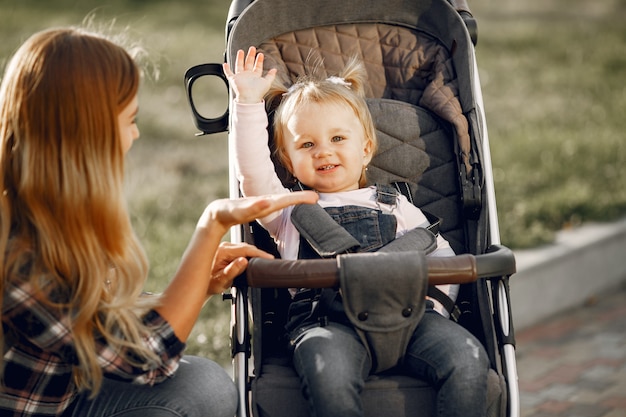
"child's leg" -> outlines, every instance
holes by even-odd
[[[446,318],[430,308],[426,312],[410,341],[404,361],[404,367],[410,374],[428,381],[438,390],[437,399],[437,416],[442,417],[462,416],[467,417],[484,417],[486,411],[487,381],[489,366],[487,355],[479,341],[468,331],[461,326]]]
[[[121,417],[174,417],[178,416],[197,417],[233,417],[237,409],[237,390],[232,380],[222,367],[208,359],[186,355],[181,361],[179,368],[173,377],[154,386],[140,385],[105,378],[101,391],[95,398],[90,400],[87,393],[81,394],[76,401],[75,409],[71,415],[77,417],[106,417],[114,415]],[[68,412],[62,416],[70,416]]]
[[[353,328],[331,322],[327,326],[310,328],[296,340],[294,352],[294,366],[300,377],[304,394],[309,402],[311,417],[354,416],[363,416],[360,394],[366,378],[370,372],[371,364],[365,348]]]

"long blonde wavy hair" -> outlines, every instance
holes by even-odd
[[[370,142],[372,154],[375,154],[378,144],[374,123],[366,101],[364,87],[367,79],[367,75],[364,65],[357,57],[352,57],[347,63],[341,72],[337,75],[326,77],[314,75],[318,68],[311,69],[312,74],[305,74],[300,76],[293,85],[287,87],[284,81],[278,77],[266,95],[266,101],[270,108],[277,105],[274,113],[273,124],[273,136],[275,147],[275,153],[279,162],[291,172],[291,165],[285,147],[284,128],[297,109],[307,103],[332,103],[350,107],[363,126],[365,134],[365,139]],[[367,185],[366,171],[364,166],[358,185],[363,188]]]
[[[148,268],[146,256],[132,229],[123,192],[124,157],[117,122],[119,113],[137,95],[141,71],[127,50],[101,35],[78,28],[63,28],[44,31],[32,36],[20,47],[8,65],[0,89],[0,182],[2,189],[0,205],[0,291],[28,264],[30,273],[25,279],[38,290],[42,301],[69,314],[79,366],[74,367],[74,379],[79,388],[98,392],[103,375],[95,354],[95,337],[104,337],[111,346],[133,363],[157,360],[142,341],[148,332],[140,318],[157,301],[140,298]],[[52,292],[68,295],[67,299],[47,299]],[[1,345],[8,342],[0,335]]]

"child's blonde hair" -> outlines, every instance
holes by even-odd
[[[286,152],[284,133],[283,128],[301,105],[308,103],[332,103],[349,106],[363,126],[366,140],[370,142],[372,155],[377,149],[377,140],[373,120],[365,99],[364,86],[367,76],[365,68],[361,61],[357,58],[351,58],[340,74],[326,78],[317,78],[306,75],[300,77],[293,85],[288,88],[277,82],[267,94],[266,99],[270,106],[278,100],[281,100],[274,113],[273,122],[273,136],[275,147],[275,152],[279,162],[291,172],[291,163]],[[364,166],[359,182],[359,186],[364,188],[367,184],[366,171]]]
[[[95,351],[95,337],[103,337],[112,348],[132,364],[156,361],[155,355],[145,345],[146,329],[140,318],[156,301],[148,301],[138,309],[139,298],[147,275],[148,266],[146,256],[133,231],[127,210],[123,187],[124,157],[118,126],[118,115],[137,94],[140,80],[139,68],[125,49],[97,34],[80,29],[66,28],[43,31],[31,36],[18,50],[8,65],[0,89],[0,182],[3,194],[0,200],[0,294],[6,290],[9,283],[32,286],[41,296],[40,302],[47,304],[69,320],[78,364],[74,369],[75,382],[79,388],[97,391],[102,381],[103,373]],[[0,345],[7,343],[0,332]]]

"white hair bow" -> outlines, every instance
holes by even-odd
[[[336,76],[331,76],[329,77],[325,80],[334,84],[342,85],[350,89],[351,83],[346,81],[344,78]]]

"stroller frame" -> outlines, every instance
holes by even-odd
[[[515,354],[515,345],[509,299],[508,279],[515,271],[514,258],[509,250],[500,245],[496,204],[488,136],[478,72],[473,50],[476,39],[476,27],[466,2],[451,4],[444,0],[415,1],[391,0],[382,4],[372,4],[366,0],[356,0],[340,3],[329,0],[308,1],[298,5],[297,19],[293,15],[289,0],[236,0],[231,4],[226,29],[227,47],[225,61],[233,62],[236,51],[252,45],[258,46],[268,39],[303,28],[352,23],[351,16],[358,10],[358,22],[383,22],[405,27],[417,27],[426,34],[442,33],[453,28],[455,45],[447,46],[466,53],[456,53],[455,64],[467,68],[471,74],[469,85],[460,86],[459,93],[476,145],[474,151],[480,158],[480,167],[460,167],[462,198],[464,205],[464,215],[488,229],[483,239],[486,247],[476,247],[474,279],[488,278],[491,285],[485,287],[489,303],[485,309],[493,315],[493,337],[497,339],[497,348],[490,356],[506,379],[507,416],[515,417],[519,416],[519,398]],[[239,417],[250,416],[250,384],[249,359],[252,353],[249,320],[249,287],[266,286],[251,278],[262,276],[273,278],[273,286],[300,286],[294,280],[294,267],[263,266],[264,262],[250,262],[247,277],[239,278],[227,298],[232,299],[233,312],[232,345],[234,378],[240,392]],[[194,82],[202,76],[211,75],[221,77],[228,86],[220,64],[202,64],[189,69],[185,75],[187,92],[196,125],[205,134],[227,131],[229,123],[228,109],[220,118],[205,119],[196,109],[192,92]],[[238,243],[249,238],[249,228],[236,227],[231,230],[231,240]],[[457,282],[458,271],[446,265],[443,269],[450,278],[445,282]],[[230,196],[235,199],[241,195],[235,180],[230,182]],[[445,17],[441,20],[423,19],[419,17],[429,14]],[[271,17],[277,23],[270,26],[256,23],[265,22]],[[326,8],[334,11],[323,15],[320,22],[319,11]],[[283,285],[279,283],[283,269],[288,270]],[[413,9],[414,13],[402,13],[397,10]],[[235,178],[231,159],[230,178]],[[330,271],[331,280],[336,271]],[[234,154],[229,150],[230,159]]]

